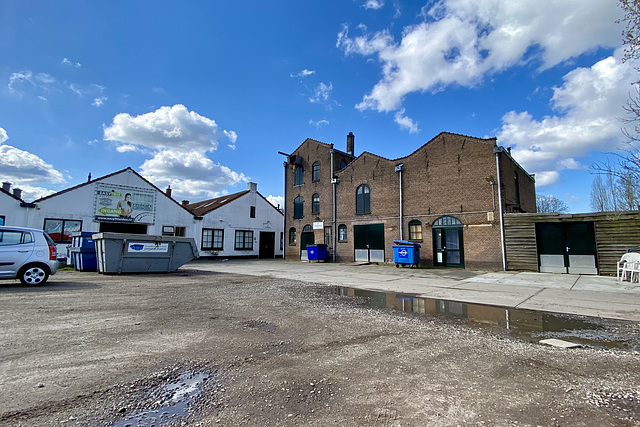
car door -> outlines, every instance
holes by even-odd
[[[9,278],[15,277],[19,268],[27,262],[33,253],[35,244],[32,234],[26,231],[7,229],[2,229],[0,232],[0,277]]]

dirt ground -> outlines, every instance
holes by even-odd
[[[43,287],[25,288],[12,281],[0,281],[0,424],[11,426],[106,426],[145,425],[134,415],[179,401],[168,386],[189,375],[202,378],[184,416],[172,418],[174,425],[209,426],[245,426],[332,425],[400,426],[519,425],[623,426],[640,424],[640,360],[638,351],[588,348],[565,350],[519,340],[499,330],[471,327],[459,322],[424,317],[368,307],[363,300],[336,295],[335,290],[323,285],[267,278],[181,270],[172,274],[111,276],[62,270]]]

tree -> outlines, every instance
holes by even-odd
[[[594,212],[607,212],[617,210],[613,208],[614,198],[611,193],[609,184],[612,179],[612,175],[597,174],[592,182],[591,193],[591,207]]]
[[[568,205],[563,201],[559,199],[552,195],[546,196],[542,195],[538,195],[536,198],[536,207],[538,213],[568,213],[569,209]]]

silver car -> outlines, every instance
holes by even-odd
[[[0,226],[0,279],[19,279],[24,285],[40,285],[46,282],[50,276],[56,273],[58,269],[56,246],[52,239],[42,230],[19,227],[5,226]]]

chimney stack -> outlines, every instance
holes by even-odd
[[[3,182],[2,185],[2,189],[7,192],[10,192],[11,187],[11,183],[7,182]]]
[[[355,137],[353,133],[352,132],[348,132],[350,133],[347,136],[347,153],[351,155],[354,155],[354,151]]]
[[[249,190],[251,192],[257,192],[257,184],[252,182],[249,182],[247,185],[247,190]]]
[[[13,194],[15,198],[21,199],[22,191],[22,190],[18,188],[14,188],[13,190]]]
[[[183,206],[185,206],[189,204],[189,201],[187,200],[183,200],[182,203]]]
[[[169,197],[171,197],[172,193],[172,189],[170,187],[170,185],[169,185],[166,190],[166,195]]]

